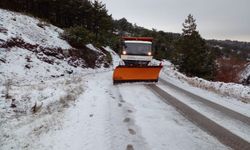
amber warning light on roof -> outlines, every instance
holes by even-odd
[[[153,38],[151,37],[122,37],[123,40],[128,41],[147,41],[152,42],[153,40]]]

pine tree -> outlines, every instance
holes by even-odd
[[[196,21],[191,14],[189,14],[187,19],[184,20],[186,21],[182,24],[183,26],[182,32],[183,31],[182,35],[185,36],[190,36],[194,31],[195,33],[196,29],[197,26],[195,22]]]
[[[179,40],[176,42],[175,47],[176,48],[173,62],[176,64],[179,70],[189,76],[196,76],[201,77],[207,79],[213,79],[216,70],[215,59],[213,52],[210,50],[206,44],[205,40],[201,37],[199,33],[196,29],[197,25],[196,26],[195,20],[192,15],[188,15],[188,17],[183,24],[183,28],[182,30],[183,32]]]
[[[105,31],[106,32],[112,28],[112,18],[109,14],[108,16],[107,10],[105,6],[106,5],[101,2],[100,2],[97,0],[95,0],[92,4],[93,7],[92,12],[92,28],[93,26],[92,31],[94,32],[95,36],[95,40],[97,41],[99,40],[99,36],[101,32]]]

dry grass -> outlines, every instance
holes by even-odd
[[[240,60],[241,59],[234,57],[230,57],[232,58],[225,59],[221,58],[217,59],[217,62],[219,65],[218,71],[216,76],[215,80],[218,81],[229,83],[229,82],[240,83],[239,73],[243,71],[247,62],[248,61]]]

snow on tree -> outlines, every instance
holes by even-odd
[[[192,33],[196,31],[196,28],[197,26],[195,22],[196,21],[191,14],[189,14],[187,19],[184,20],[186,21],[182,24],[183,26],[182,32],[183,31],[182,35],[187,36],[185,35],[189,36],[193,34]]]

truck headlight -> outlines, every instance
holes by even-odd
[[[123,55],[126,55],[127,53],[124,49],[122,52]]]
[[[153,54],[150,52],[148,52],[148,55],[151,56]]]

